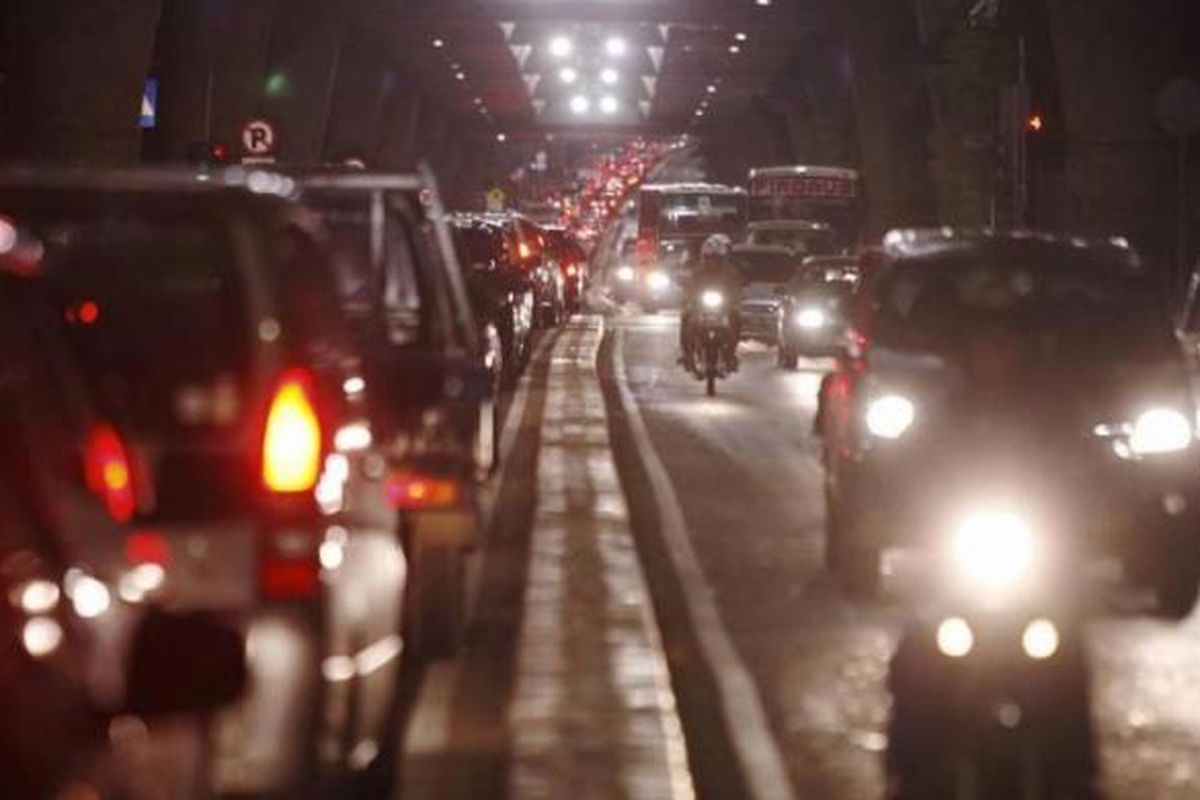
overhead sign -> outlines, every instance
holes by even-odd
[[[158,78],[148,78],[145,82],[141,103],[139,118],[139,127],[143,129],[152,129],[156,127],[157,118]]]
[[[816,199],[849,199],[857,196],[857,185],[853,179],[837,177],[804,175],[794,176],[767,176],[754,178],[751,185],[751,195],[757,197],[790,197]]]
[[[243,156],[243,161],[251,163],[270,163],[274,161],[278,147],[278,136],[273,124],[266,120],[259,118],[249,120],[243,126],[241,132],[241,140]]]

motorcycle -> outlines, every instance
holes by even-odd
[[[716,393],[716,381],[734,371],[734,366],[729,358],[730,338],[733,334],[732,323],[725,293],[717,289],[701,290],[694,314],[689,363],[694,375],[706,383],[706,394],[711,397]]]
[[[1053,518],[1035,503],[1012,502],[1013,494],[958,506],[938,526],[944,533],[932,541],[932,556],[925,564],[935,571],[928,605],[910,621],[891,662],[888,683],[893,698],[886,761],[892,800],[1091,800],[1096,797],[1097,764],[1090,712],[1090,674],[1081,638],[1083,601],[1078,579],[1078,560],[1066,540],[1052,536]]]

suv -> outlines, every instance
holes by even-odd
[[[465,213],[451,217],[451,229],[460,263],[467,269],[467,280],[474,306],[484,325],[494,329],[500,341],[499,366],[497,370],[505,387],[514,385],[531,353],[531,334],[534,304],[533,288],[525,272],[510,259],[504,229],[499,225]]]
[[[366,384],[374,390],[376,402],[370,410],[373,427],[389,448],[393,499],[400,511],[400,523],[410,566],[406,627],[409,652],[437,656],[453,649],[471,603],[463,563],[480,545],[483,526],[475,496],[475,483],[489,476],[496,466],[499,439],[494,352],[487,352],[488,339],[481,335],[453,244],[432,180],[420,175],[315,172],[294,174],[302,202],[320,215],[332,238],[338,266],[340,303],[350,319],[364,362]]]
[[[93,442],[98,466],[92,481],[110,493],[109,510],[135,533],[124,549],[161,567],[154,581],[130,587],[176,609],[215,609],[237,623],[249,642],[251,690],[239,704],[212,721],[207,782],[216,793],[288,794],[349,776],[390,781],[399,726],[396,713],[406,566],[390,495],[385,439],[372,428],[368,411],[381,400],[364,378],[364,367],[340,308],[321,232],[310,215],[286,198],[292,182],[271,173],[234,169],[200,175],[191,172],[13,171],[0,174],[0,212],[26,224],[45,244],[44,279],[62,313],[66,337],[104,427]]]
[[[1038,234],[943,230],[889,233],[882,259],[867,275],[853,302],[847,348],[821,390],[818,423],[824,436],[827,512],[827,562],[854,589],[871,591],[879,577],[881,551],[899,545],[933,546],[939,530],[954,530],[963,555],[975,558],[1002,546],[1003,555],[1046,552],[1078,561],[1099,556],[1117,558],[1129,582],[1156,590],[1160,611],[1169,616],[1185,616],[1194,606],[1200,573],[1200,453],[1195,430],[1196,414],[1185,365],[1155,282],[1124,244]]]

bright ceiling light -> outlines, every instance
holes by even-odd
[[[445,43],[443,39],[439,38],[434,38],[431,43],[434,48],[440,48],[444,47]]]
[[[694,113],[695,117],[700,117],[704,116],[705,112],[703,108],[697,108]]]
[[[600,78],[603,83],[607,85],[615,85],[619,79],[619,72],[612,67],[603,69],[600,73]]]
[[[761,7],[767,7],[771,5],[771,0],[756,0],[756,4]]]
[[[748,39],[748,35],[744,32],[736,32],[735,37],[736,41],[741,42],[746,42]]]
[[[574,114],[579,115],[585,114],[591,109],[591,102],[588,97],[581,95],[576,95],[571,98],[569,105],[570,109]]]
[[[607,115],[615,114],[619,108],[619,103],[616,97],[608,95],[601,98],[599,105],[601,112]]]
[[[717,91],[717,87],[714,83],[707,86],[707,92],[710,94],[715,94]]]
[[[563,34],[552,37],[549,43],[549,52],[554,56],[560,58],[570,55],[573,50],[573,43],[571,39]]]
[[[732,54],[737,54],[741,52],[741,47],[735,44],[728,47],[728,52]]]
[[[624,55],[627,50],[627,44],[624,38],[617,36],[612,36],[607,39],[605,43],[605,50],[608,55],[614,57],[619,57]]]
[[[559,78],[562,83],[569,85],[575,83],[578,77],[578,72],[574,67],[566,66],[559,71]]]
[[[502,132],[496,134],[496,142],[503,143],[507,141],[507,135]]]

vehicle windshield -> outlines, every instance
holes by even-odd
[[[780,229],[762,229],[752,231],[748,239],[755,244],[782,246],[788,247],[800,255],[830,255],[835,253],[837,249],[834,236],[831,231],[811,231]]]
[[[797,257],[785,252],[740,251],[736,250],[731,255],[731,262],[737,267],[746,283],[785,283],[791,278],[801,260]]]
[[[737,233],[745,223],[745,198],[739,195],[719,194],[668,194],[662,198],[659,222],[659,236],[707,233]]]
[[[916,350],[951,351],[972,338],[998,329],[1031,345],[1042,358],[1061,363],[1148,358],[1170,354],[1173,342],[1161,302],[1150,281],[1082,264],[1067,264],[1039,259],[995,259],[955,255],[903,262],[894,268],[881,290],[877,337],[881,344]]]
[[[46,244],[45,273],[59,300],[68,336],[102,414],[150,428],[170,428],[179,425],[176,406],[178,392],[195,387],[236,393],[247,372],[250,323],[230,243],[222,226],[199,217],[164,216],[147,209],[128,207],[105,218],[34,218],[28,223]],[[234,426],[239,421],[231,414],[211,422]],[[164,360],[163,353],[176,354]]]

